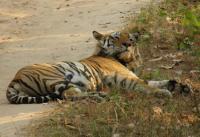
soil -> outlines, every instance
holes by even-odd
[[[53,108],[54,104],[13,105],[9,104],[5,95],[7,86],[14,76],[17,71],[22,67],[27,65],[36,63],[53,62],[67,60],[71,60],[76,61],[92,55],[95,49],[95,41],[92,37],[91,31],[96,30],[104,33],[119,30],[126,24],[126,17],[139,12],[140,8],[147,4],[150,0],[105,0],[13,0],[0,0],[0,65],[1,63],[0,72],[0,119],[0,137],[10,137],[21,136],[17,132],[32,120],[41,116],[45,116],[49,110]]]

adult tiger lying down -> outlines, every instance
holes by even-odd
[[[94,38],[99,42],[98,46],[99,50],[96,54],[88,58],[81,60],[78,62],[66,61],[60,62],[53,64],[36,64],[24,67],[18,71],[14,78],[9,85],[7,91],[6,95],[9,102],[15,104],[19,104],[42,103],[47,102],[51,100],[62,99],[74,99],[89,96],[95,92],[98,94],[102,91],[105,86],[110,87],[116,87],[128,91],[136,91],[146,93],[153,93],[167,96],[172,97],[171,93],[166,87],[173,87],[170,89],[174,90],[174,83],[168,80],[160,81],[153,82],[154,84],[150,81],[151,86],[138,77],[131,71],[135,66],[129,64],[136,62],[140,57],[138,50],[134,50],[135,47],[134,44],[137,39],[139,34],[130,34],[121,32],[115,32],[105,35],[103,35],[95,31],[93,33]]]

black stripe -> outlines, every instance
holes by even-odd
[[[84,66],[84,71],[89,73],[90,75],[91,73],[85,64],[81,64]]]
[[[55,65],[61,68],[62,68],[63,71],[65,71],[65,68],[60,64]]]
[[[12,103],[18,103],[16,102],[19,96],[18,95],[13,98],[12,99]]]
[[[114,78],[114,83],[117,84],[117,74],[115,74],[113,80]]]
[[[29,74],[22,74],[25,75],[30,81],[34,81],[29,77],[31,74],[27,75]]]
[[[81,74],[85,76],[88,80],[91,78],[91,73],[90,72],[85,65],[81,64],[84,66],[84,71],[80,70]],[[88,72],[89,75],[87,75]]]
[[[50,92],[47,87],[46,82],[47,81],[49,80],[47,79],[42,79],[42,82],[47,93],[51,93]]]
[[[35,82],[39,91],[39,94],[42,94],[41,83],[40,85],[41,82],[39,77],[41,76],[36,72],[32,72],[32,74],[26,75],[28,74],[24,74],[31,82]],[[37,79],[36,79],[34,75],[36,75]],[[29,71],[29,73],[30,73],[30,72]]]
[[[60,68],[64,69],[60,66],[62,65],[58,66],[51,66],[54,68],[62,74],[65,75],[65,70],[61,71],[63,70],[60,70]]]
[[[28,97],[23,97],[22,102],[22,103],[27,104],[28,104]]]
[[[67,71],[72,73],[74,76],[74,72],[68,69],[66,69],[66,73]]]
[[[91,66],[98,74],[102,75],[103,72],[98,68],[100,68],[102,67],[98,64],[99,63],[93,60],[89,60],[89,61],[94,63],[94,64],[98,66],[98,67]]]
[[[59,77],[64,76],[57,73],[49,72],[51,71],[43,73],[42,71],[38,70],[37,71],[42,75],[48,77]],[[47,74],[48,73],[50,74]]]
[[[30,100],[29,104],[36,103],[35,101],[34,103],[34,98],[36,97],[31,97],[31,102]]]
[[[34,94],[35,92],[38,96],[42,95],[40,94],[34,89],[26,83],[24,81],[20,80],[19,80],[24,86],[32,90],[33,92],[34,90]]]
[[[110,47],[110,39],[107,39],[107,43],[108,43],[107,47]]]
[[[99,79],[102,80],[102,74],[101,70],[97,68],[97,70],[95,67],[91,66],[91,70],[93,75],[94,75],[94,77],[97,82],[97,83],[101,83],[101,81],[99,81]],[[95,70],[95,71],[94,72],[94,70]],[[95,74],[95,72],[96,72],[96,73]]]
[[[134,90],[137,84],[137,82],[135,81],[133,81],[133,86],[131,90]],[[131,86],[132,86],[132,85],[131,84]]]
[[[36,103],[44,103],[42,101],[42,97],[36,97]]]
[[[105,45],[106,39],[104,39],[103,43],[103,47]]]
[[[136,89],[135,88],[137,84],[137,82],[135,82],[132,89]]]
[[[80,71],[79,70],[73,62],[67,62],[68,65],[72,68],[80,75]]]
[[[129,85],[128,89],[129,91],[131,87],[134,82],[134,80],[131,80],[131,81]],[[131,88],[131,90],[132,90],[132,89]]]
[[[50,71],[52,70],[46,69],[41,68],[39,69],[35,70],[44,75],[48,75],[47,74],[40,71],[45,71],[49,73],[51,73],[58,76],[62,76],[54,71]]]
[[[44,83],[42,78],[39,76],[42,76],[37,73],[34,74],[36,75],[38,80],[40,84],[40,87],[39,86],[41,94],[46,94],[46,92],[42,89],[41,88],[44,87],[46,91],[46,83]]]
[[[33,76],[32,77],[32,78],[36,84],[37,85],[37,89],[38,89],[40,93],[39,93],[41,96],[42,92],[41,85],[38,81],[39,81],[39,75],[36,76],[38,76],[38,80]]]
[[[120,82],[120,87],[125,88],[127,83],[126,82],[126,78],[121,81]]]

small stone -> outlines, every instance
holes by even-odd
[[[200,112],[200,103],[199,105],[193,108],[192,110],[193,112],[198,113],[199,110]]]
[[[61,7],[61,5],[60,5],[55,9],[59,10]]]
[[[107,28],[107,26],[105,25],[103,25],[102,28]]]
[[[115,133],[115,135],[114,133],[112,137],[120,137],[120,134],[119,133]]]
[[[128,127],[132,129],[133,127],[134,129],[135,125],[134,123],[130,123],[129,125],[128,123]]]
[[[149,71],[152,71],[152,68],[148,68],[145,70]]]
[[[181,75],[183,74],[183,71],[181,70],[177,71],[175,71],[176,74]]]
[[[108,23],[104,23],[107,24],[111,24],[111,22],[106,22]]]

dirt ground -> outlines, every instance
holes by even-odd
[[[5,95],[7,86],[14,76],[18,69],[26,65],[36,63],[53,62],[67,60],[78,60],[91,55],[94,51],[95,40],[94,42],[91,32],[95,30],[102,32],[108,32],[121,29],[126,22],[126,17],[135,13],[139,12],[139,9],[151,0],[1,0],[0,3],[0,75],[1,76],[0,83],[0,137],[8,137],[21,136],[16,134],[16,132],[33,119],[45,115],[45,112],[53,108],[52,104],[19,105],[12,105],[7,102]]]

